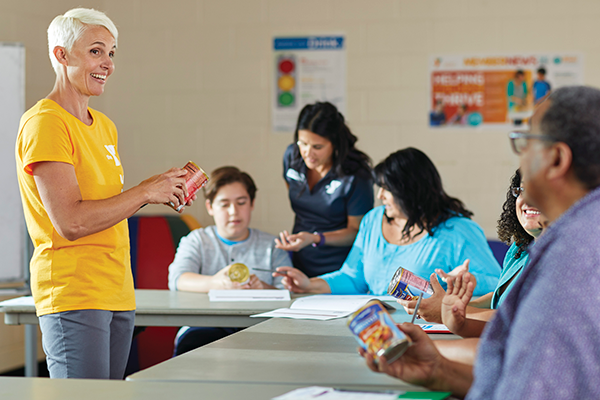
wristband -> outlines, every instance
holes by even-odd
[[[312,243],[312,246],[315,247],[320,247],[324,245],[325,243],[325,238],[324,234],[323,234],[319,232],[315,232],[312,234],[317,235],[318,235],[320,239],[318,243]]]

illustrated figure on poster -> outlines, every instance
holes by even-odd
[[[467,111],[468,107],[467,104],[463,104],[458,107],[458,108],[456,113],[449,119],[448,124],[453,125],[467,125],[468,121],[468,115],[469,115]]]
[[[430,126],[440,126],[446,124],[446,116],[444,112],[445,105],[441,99],[436,100],[434,109],[430,113],[429,118],[430,116]]]
[[[549,95],[551,91],[551,87],[550,83],[546,79],[547,70],[543,67],[539,67],[537,71],[537,79],[534,83],[532,89],[534,100],[534,104],[537,104],[543,99]]]
[[[510,114],[521,113],[527,111],[527,105],[528,89],[525,80],[525,74],[523,70],[517,70],[512,80],[509,81],[507,87],[508,109],[509,116],[513,121],[514,125],[520,125],[524,122],[522,117],[513,118]]]

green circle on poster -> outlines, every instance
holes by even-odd
[[[288,106],[292,104],[294,101],[294,95],[289,92],[283,92],[279,97],[279,101],[280,105],[284,106]]]

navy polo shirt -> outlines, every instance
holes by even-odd
[[[284,178],[289,186],[289,195],[291,206],[295,213],[295,221],[293,234],[301,231],[314,232],[327,232],[347,228],[348,216],[362,216],[372,209],[374,201],[373,180],[370,172],[361,169],[354,175],[339,177],[332,168],[310,191],[306,177],[306,166],[301,159],[297,168],[291,166],[295,144],[291,144],[286,150],[284,157]],[[319,247],[308,246],[298,252],[292,253],[292,261],[295,267],[303,271],[307,276],[312,277],[338,270],[345,260],[352,246],[341,247],[324,245]]]

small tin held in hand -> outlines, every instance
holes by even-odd
[[[406,300],[415,300],[422,294],[422,298],[428,298],[434,293],[430,283],[426,280],[415,275],[411,272],[401,267],[399,267],[395,273],[388,287],[388,294],[396,298]]]
[[[237,282],[241,284],[247,283],[250,277],[250,273],[248,268],[245,264],[239,263],[235,263],[230,266],[228,273],[228,276],[232,282]]]
[[[387,311],[382,303],[378,300],[371,300],[364,306],[358,310],[348,318],[347,324],[362,348],[374,356],[385,356],[389,364],[393,362],[405,352],[411,343],[410,339],[398,328]]]
[[[187,170],[186,179],[187,196],[185,197],[184,204],[176,208],[172,202],[167,204],[177,211],[179,211],[182,209],[198,190],[205,186],[209,180],[208,175],[198,166],[194,162],[190,161],[182,168]]]

